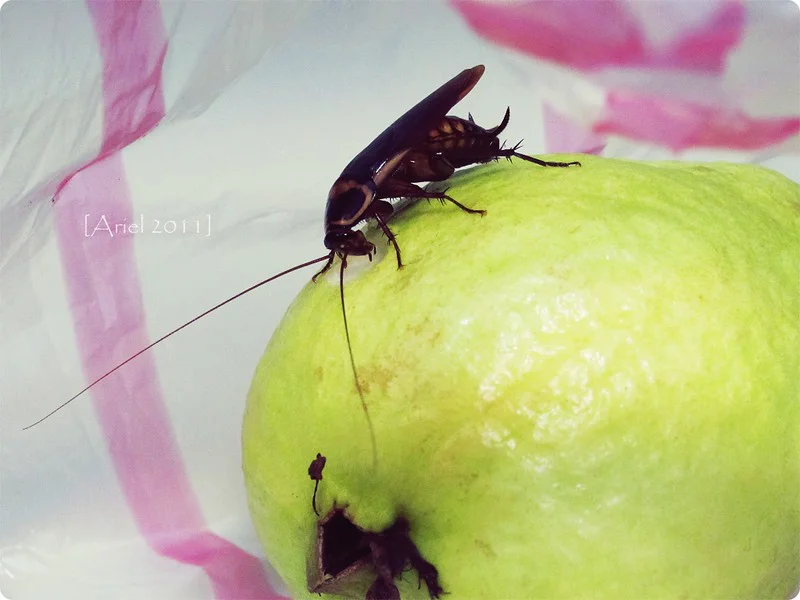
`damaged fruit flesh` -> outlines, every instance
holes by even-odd
[[[411,538],[408,521],[401,516],[390,526],[380,532],[368,532],[360,529],[347,517],[345,509],[334,508],[318,522],[316,543],[309,561],[308,584],[309,591],[322,594],[333,594],[377,600],[400,599],[400,594],[395,582],[409,569],[417,575],[420,585],[424,582],[430,598],[435,599],[440,597],[443,591],[439,584],[437,570],[421,556]],[[369,583],[365,596],[363,591],[365,582]]]

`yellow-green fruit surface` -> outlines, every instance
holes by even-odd
[[[714,600],[791,598],[800,580],[800,185],[756,165],[659,163],[563,156],[550,159],[582,160],[583,167],[543,168],[520,161],[484,166],[452,178],[449,194],[468,207],[487,209],[486,217],[467,214],[450,204],[420,202],[391,220],[406,265],[400,272],[384,237],[370,233],[382,256],[360,272],[352,258],[344,289],[353,351],[377,443],[377,469],[373,469],[369,430],[354,385],[345,342],[338,288],[338,261],[327,276],[303,289],[272,337],[252,382],[243,428],[243,465],[252,517],[269,558],[296,598],[317,596],[306,591],[306,559],[316,531],[308,466],[318,451],[328,458],[317,500],[323,512],[338,504],[361,528],[379,530],[405,514],[422,555],[437,567],[447,599],[683,599]],[[398,585],[403,598],[427,598],[412,572]]]

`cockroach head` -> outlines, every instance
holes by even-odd
[[[368,241],[363,232],[346,228],[331,228],[325,236],[324,241],[325,247],[341,255],[351,255],[362,256],[375,254],[375,245]]]

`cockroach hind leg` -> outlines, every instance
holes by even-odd
[[[449,201],[462,210],[471,214],[478,214],[483,217],[487,211],[480,209],[472,209],[460,203],[446,193],[449,189],[449,187],[445,187],[442,191],[420,190],[420,194],[415,197],[423,198],[422,197],[429,199],[427,200],[435,199],[439,200],[443,205],[445,201]]]
[[[522,139],[516,145],[509,149],[505,150],[501,150],[500,154],[506,157],[510,161],[512,157],[515,157],[545,167],[558,167],[581,166],[581,163],[577,161],[567,162],[546,161],[527,155],[523,154],[518,151],[522,144]]]
[[[442,192],[442,200],[446,200],[449,201],[464,211],[471,214],[477,214],[482,217],[486,215],[487,211],[482,209],[474,209],[467,207],[448,195],[444,192]]]

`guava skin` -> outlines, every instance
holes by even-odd
[[[448,181],[449,194],[468,207],[488,210],[482,219],[438,202],[416,204],[391,220],[406,265],[400,270],[378,231],[367,234],[384,254],[363,270],[351,259],[344,286],[354,356],[375,432],[379,462],[374,470],[369,431],[353,382],[344,335],[338,287],[338,261],[327,276],[303,289],[269,342],[252,382],[243,427],[243,466],[252,518],[269,559],[295,598],[307,598],[306,565],[316,528],[308,466],[319,451],[328,458],[315,502],[323,515],[336,504],[361,528],[380,532],[402,514],[422,555],[435,566],[448,599],[791,599],[800,577],[800,186],[776,173],[753,165],[640,162],[582,156],[547,158],[580,161],[583,166],[560,169],[504,162],[469,170]],[[397,586],[403,599],[428,597],[415,575],[407,574]]]

